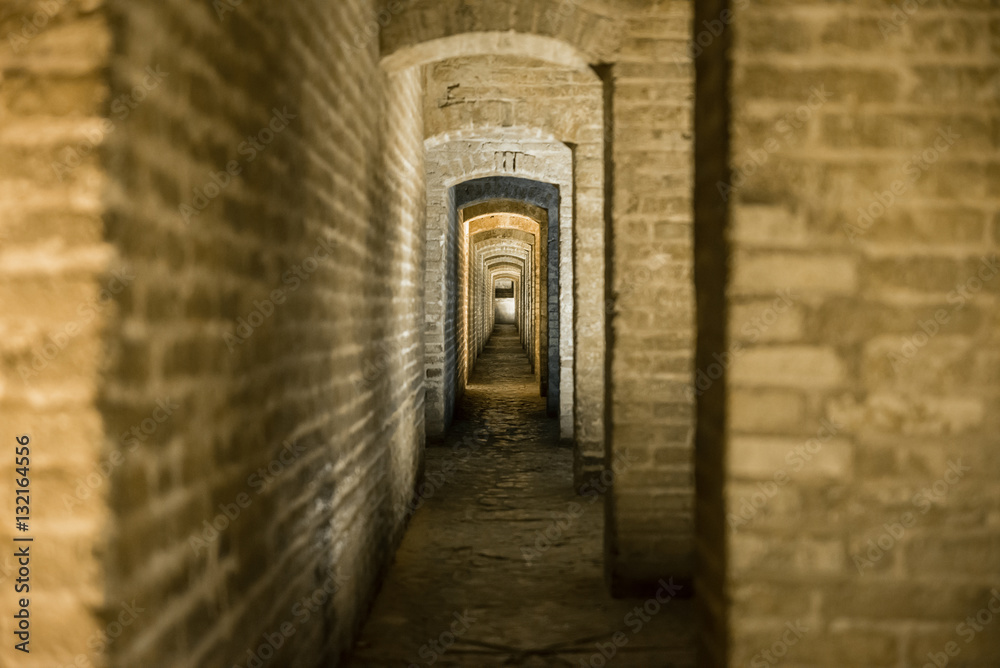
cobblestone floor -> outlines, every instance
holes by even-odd
[[[558,446],[558,423],[545,417],[545,401],[540,397],[513,326],[499,326],[480,357],[447,442],[428,449],[425,468],[434,492],[416,512],[353,655],[350,666],[647,666],[661,668],[694,666],[694,614],[692,601],[674,598],[663,604],[647,599],[611,599],[602,580],[603,505],[597,497],[579,497],[572,488],[572,451]]]

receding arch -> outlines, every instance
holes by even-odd
[[[610,146],[629,110],[615,103],[619,76],[641,81],[644,76],[658,77],[668,66],[652,64],[632,50],[619,70],[618,46],[621,42],[605,28],[629,22],[630,32],[643,22],[634,20],[659,8],[659,0],[595,0],[585,3],[545,0],[534,6],[541,12],[571,6],[569,19],[547,27],[516,11],[496,11],[487,3],[468,4],[459,0],[416,0],[411,10],[389,24],[381,36],[381,53],[390,59],[419,44],[472,33],[536,33],[571,45],[590,65],[613,64],[599,69],[602,84],[598,109],[585,117],[602,120],[573,138],[538,106],[521,100],[521,112],[499,116],[463,109],[439,123],[424,123],[434,131],[427,144],[427,211],[453,212],[455,203],[451,189],[467,180],[489,176],[536,176],[548,162],[523,147],[544,143],[537,139],[514,140],[536,124],[535,137],[550,136],[552,152],[568,152],[569,175],[541,179],[561,185],[560,227],[568,231],[560,239],[560,315],[559,340],[560,435],[575,442],[575,475],[581,482],[588,473],[601,470],[610,455],[615,434],[620,435],[619,444],[639,441],[660,447],[673,434],[658,423],[666,418],[665,399],[652,397],[651,386],[668,374],[677,385],[688,381],[657,357],[639,385],[623,382],[609,355],[629,334],[642,346],[657,345],[676,323],[686,323],[684,311],[647,311],[638,302],[628,268],[631,257],[642,258],[661,242],[663,201],[671,210],[685,177],[645,172],[646,152],[653,156],[686,151],[683,140],[647,141],[627,147],[631,160],[615,160],[621,145]],[[644,547],[650,537],[623,534],[614,520],[648,504],[664,517],[678,514],[667,501],[622,493],[608,495],[608,563],[614,589],[627,569],[618,569],[618,563],[640,563],[652,553]],[[630,403],[611,402],[607,392],[620,388],[624,393],[633,388],[646,404],[657,403],[655,420],[636,421]],[[450,59],[481,54],[474,37],[450,40],[437,57]],[[617,488],[641,490],[646,481],[639,472],[622,478]],[[428,233],[429,251],[450,256],[451,249]],[[446,350],[451,339],[434,330],[429,345]],[[609,233],[623,239],[646,237],[641,244],[611,246]],[[454,145],[457,160],[448,165],[436,151]],[[612,160],[629,175],[612,183]],[[564,69],[544,54],[521,53]],[[669,52],[681,53],[685,42],[683,34]],[[642,287],[659,290],[664,281],[657,278]],[[637,580],[662,569],[644,567]],[[427,425],[434,424],[429,391]],[[635,228],[649,234],[624,235],[623,231]],[[602,301],[581,298],[592,294],[605,295]],[[616,318],[620,330],[617,338],[610,327]],[[628,246],[632,257],[615,256]],[[438,225],[452,226],[445,213]],[[449,303],[446,286],[439,304]],[[425,113],[434,113],[433,105],[425,105]]]
[[[467,352],[470,370],[492,332],[494,323],[493,314],[494,298],[492,292],[492,276],[499,268],[516,272],[519,296],[516,300],[516,317],[521,342],[525,347],[537,380],[541,378],[538,362],[538,341],[537,326],[540,319],[537,284],[538,273],[537,234],[531,234],[517,229],[497,227],[490,229],[479,229],[469,235],[470,257],[469,279],[471,284],[468,297],[467,326]]]
[[[547,210],[539,206],[534,205],[527,201],[499,198],[465,206],[464,219],[470,223],[482,217],[493,215],[505,214],[527,218],[539,222],[548,216]]]
[[[546,306],[537,299],[542,293],[541,286],[547,283],[547,244],[539,242],[548,236],[548,215],[545,209],[514,200],[493,200],[462,209],[462,214],[470,240],[474,245],[480,240],[497,237],[520,238],[532,247],[531,270],[526,276],[519,306],[525,307],[519,311],[519,339],[528,354],[532,370],[539,385],[539,391],[542,396],[546,395],[548,383],[547,372],[547,349],[543,350],[548,333],[547,320],[541,307]],[[501,210],[495,213],[489,212],[494,204]]]
[[[495,199],[527,200],[548,213],[547,287],[558,277],[555,287],[556,298],[547,302],[551,316],[542,320],[547,336],[540,336],[539,345],[544,345],[550,366],[545,375],[553,380],[546,390],[549,415],[559,416],[561,437],[571,441],[574,431],[574,377],[573,188],[573,151],[559,141],[530,139],[547,134],[532,128],[499,128],[482,135],[460,130],[448,136],[449,141],[427,141],[427,164],[425,298],[427,321],[425,354],[426,426],[429,437],[441,436],[450,425],[455,401],[463,391],[464,367],[468,358],[459,304],[463,301],[462,273],[466,267],[464,231],[458,216],[465,207]],[[491,178],[519,178],[519,186],[534,180],[555,187],[556,194],[543,203],[524,186],[509,191],[476,189],[462,184]],[[536,156],[537,160],[504,162],[505,153],[518,151]]]
[[[484,32],[469,32],[437,38],[401,47],[382,58],[382,66],[388,72],[392,73],[446,59],[464,56],[489,55],[531,56],[543,61],[583,71],[589,68],[589,59],[572,45],[562,40],[547,36],[528,33],[488,31]]]
[[[569,330],[569,345],[564,345],[561,328],[560,284],[567,279],[561,271],[564,267],[560,253],[561,249],[560,236],[560,189],[556,185],[526,178],[506,176],[493,176],[466,181],[454,187],[456,207],[464,210],[494,201],[520,202],[533,208],[543,210],[548,223],[546,239],[539,241],[545,245],[547,258],[544,290],[547,316],[547,364],[543,363],[543,371],[547,377],[547,405],[550,416],[559,415],[561,406],[561,388],[563,356],[571,345],[572,334]]]
[[[467,177],[480,166],[491,164],[493,173],[528,174],[537,179],[564,185],[563,227],[573,230],[560,244],[572,274],[572,319],[564,318],[561,336],[573,347],[561,356],[572,363],[562,365],[561,401],[570,405],[559,407],[561,437],[575,444],[575,473],[582,482],[585,470],[599,470],[604,450],[606,326],[609,314],[603,300],[581,299],[582,294],[603,293],[607,256],[605,246],[605,161],[607,157],[604,100],[605,84],[595,71],[578,72],[530,58],[495,58],[500,73],[491,75],[486,56],[453,58],[427,67],[425,81],[431,98],[425,108],[426,146],[437,146],[444,140],[454,146],[466,141],[467,157],[451,156],[448,172],[461,172]],[[533,97],[506,102],[501,91],[519,89],[513,72],[522,69],[526,82],[540,83],[539,71],[571,83],[573,109]],[[568,153],[572,170],[569,175],[545,173],[557,146]],[[453,84],[458,86],[457,102],[441,105],[430,102],[450,98]],[[534,148],[544,138],[553,150]],[[491,127],[502,115],[505,128]],[[471,67],[477,76],[462,73]],[[460,94],[469,85],[469,94]],[[520,138],[520,147],[511,139]]]
[[[538,363],[538,325],[541,318],[541,306],[538,302],[538,280],[537,246],[532,243],[501,237],[476,239],[476,248],[477,262],[481,265],[484,275],[492,275],[501,270],[516,271],[519,276],[518,281],[520,294],[517,300],[518,314],[517,322],[521,341],[526,349],[532,370],[536,375],[536,379],[542,379]],[[483,284],[481,295],[486,306],[491,303],[492,296],[488,287]],[[492,322],[481,331],[483,342],[492,331]],[[485,321],[480,317],[480,325],[486,325]]]
[[[526,54],[558,64],[582,63],[595,65],[616,60],[627,33],[629,20],[648,14],[650,8],[658,6],[662,0],[591,0],[587,2],[560,0],[537,0],[530,4],[523,3],[515,9],[503,8],[496,3],[470,3],[459,0],[409,0],[405,2],[386,2],[389,18],[380,34],[379,45],[385,67],[405,67],[425,62],[436,53],[438,58],[473,53],[509,53]],[[425,44],[436,44],[438,51],[420,47]]]

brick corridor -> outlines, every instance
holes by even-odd
[[[602,504],[596,496],[577,496],[572,488],[572,450],[556,446],[559,425],[545,417],[545,409],[513,325],[498,326],[478,362],[446,443],[427,449],[425,481],[434,489],[414,515],[349,666],[571,666],[606,665],[600,650],[611,655],[616,631],[619,644],[608,666],[694,666],[694,618],[692,601],[674,598],[664,605],[647,599],[611,599],[602,580]],[[549,548],[539,536],[546,531],[553,539]]]

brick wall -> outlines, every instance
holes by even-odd
[[[725,513],[713,502],[704,537],[726,536],[725,617],[714,630],[730,640],[729,662],[778,661],[790,666],[893,665],[995,665],[1000,658],[1000,636],[986,624],[997,581],[1000,460],[995,449],[998,410],[997,302],[1000,286],[991,266],[997,250],[997,84],[996,11],[990,4],[864,3],[850,7],[821,1],[796,4],[733,2],[732,175],[715,195],[729,197],[732,271],[728,287],[728,344],[731,357],[725,439]]]
[[[693,571],[693,403],[691,390],[694,347],[694,292],[692,288],[692,113],[693,71],[686,57],[691,9],[687,2],[665,3],[643,16],[629,17],[623,27],[622,45],[613,65],[604,69],[610,146],[609,171],[611,201],[608,213],[609,236],[607,254],[610,265],[606,304],[609,314],[609,445],[604,467],[616,474],[606,513],[606,568],[614,591],[624,591],[668,574],[689,579]]]
[[[100,376],[101,335],[118,303],[129,298],[131,268],[102,240],[102,194],[104,179],[98,154],[107,137],[117,127],[101,120],[111,95],[103,73],[109,60],[109,29],[102,2],[76,1],[64,2],[5,2],[0,10],[0,330],[0,492],[4,496],[0,564],[0,635],[0,665],[62,666],[81,658],[102,666],[102,658],[87,646],[100,631],[104,584],[100,548],[107,516],[101,416],[93,403]],[[29,532],[14,531],[15,438],[25,435],[30,438]],[[30,598],[31,632],[28,655],[14,649],[17,600]],[[15,579],[21,577],[14,547],[29,546],[30,562],[29,590],[14,593]],[[32,543],[13,544],[14,534],[33,537]]]
[[[107,163],[110,185],[107,237],[137,276],[111,332],[111,367],[100,397],[110,449],[120,434],[168,401],[173,413],[131,448],[112,479],[110,503],[115,516],[107,559],[109,616],[117,614],[117,601],[135,601],[147,610],[112,646],[114,665],[244,665],[270,652],[263,637],[290,636],[270,660],[273,665],[310,666],[333,661],[349,643],[402,528],[417,471],[423,436],[422,373],[422,79],[418,70],[385,78],[378,64],[377,43],[358,32],[372,14],[367,2],[213,5],[180,0],[152,5],[122,2],[113,4],[114,51],[112,96],[124,94],[143,81],[147,66],[170,73],[158,90],[135,108],[126,127],[109,140]]]

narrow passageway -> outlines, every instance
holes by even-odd
[[[501,665],[546,666],[694,666],[694,626],[692,602],[660,591],[660,599],[611,599],[602,579],[602,504],[597,494],[577,495],[572,482],[572,450],[558,446],[558,423],[548,418],[514,325],[498,325],[477,362],[448,439],[427,449],[422,497],[352,657],[351,666],[478,666]]]

